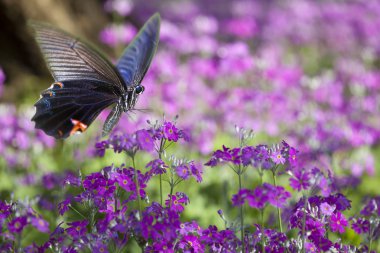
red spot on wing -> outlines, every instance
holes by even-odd
[[[70,135],[72,135],[78,132],[84,132],[87,128],[88,126],[80,121],[79,120],[71,119],[71,121],[73,125],[73,127],[70,133]]]

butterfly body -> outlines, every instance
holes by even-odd
[[[109,61],[90,46],[62,31],[45,25],[37,24],[32,25],[35,31],[35,36],[49,68],[55,81],[49,88],[41,92],[41,96],[35,105],[37,111],[32,119],[36,123],[35,127],[42,130],[47,134],[56,138],[66,138],[73,134],[86,131],[90,125],[103,109],[115,105],[107,118],[103,128],[103,136],[108,134],[118,122],[122,112],[127,112],[133,109],[139,96],[145,89],[141,84],[143,78],[149,67],[158,44],[160,20],[159,14],[154,14],[145,24],[135,38],[126,49],[115,67]]]

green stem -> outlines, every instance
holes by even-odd
[[[279,224],[280,232],[283,233],[282,222],[281,214],[281,210],[278,206],[277,209],[277,213]],[[272,171],[274,183],[274,187],[275,185],[277,188],[276,172],[274,171]]]
[[[369,226],[369,236],[368,234],[369,240],[369,247],[368,245],[369,249],[369,252],[371,252],[372,248],[372,233],[371,228],[372,230],[371,221],[369,224],[370,228]]]
[[[70,205],[67,206],[83,218],[86,219],[89,217],[86,217],[83,215],[70,204]]]
[[[138,175],[137,170],[135,164],[135,154],[134,154],[130,157],[132,158],[132,162],[134,170],[134,179],[136,187],[137,198],[139,213],[138,218],[141,219],[141,212],[142,214],[141,204],[140,189],[138,181]]]
[[[160,201],[162,207],[163,204],[163,197],[162,180],[162,174],[159,175],[160,187]],[[160,143],[160,147],[158,152],[159,156],[159,159],[162,160],[162,154],[164,145],[164,141],[166,140],[162,139],[161,139]]]
[[[262,252],[265,253],[264,237],[264,231],[263,233],[264,223],[264,208],[260,210],[261,214],[261,238],[262,248]]]
[[[169,205],[169,209],[171,208],[172,204],[172,197],[175,185],[173,181],[173,178],[171,178],[170,183],[170,195],[169,199],[170,197]]]
[[[306,239],[306,210],[308,201],[305,194],[303,194],[304,201],[305,201],[304,205],[302,225],[302,252],[305,253],[306,253],[306,247],[305,249]]]
[[[240,226],[241,234],[242,248],[242,252],[245,253],[245,248],[244,231],[244,222],[243,209],[243,205],[240,205]],[[241,165],[239,165],[238,177],[239,181],[239,193],[242,188],[242,183],[241,176],[242,172]]]

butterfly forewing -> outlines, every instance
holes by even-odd
[[[140,84],[148,69],[151,63],[153,57],[156,51],[158,45],[160,28],[160,18],[159,14],[155,14],[149,19],[141,29],[137,35],[124,51],[122,56],[117,63],[117,67],[125,82],[127,86],[133,85]]]
[[[94,49],[92,47],[60,30],[49,26],[37,23],[32,23],[31,25],[35,32],[35,37],[38,43],[52,74],[56,82],[63,82],[69,80],[95,80],[102,81],[102,85],[107,85],[116,88],[116,92],[121,93],[123,90],[123,82],[112,64]]]

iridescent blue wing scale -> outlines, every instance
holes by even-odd
[[[147,21],[133,40],[128,46],[123,53],[116,66],[123,78],[127,86],[134,86],[140,84],[146,73],[151,63],[153,57],[157,49],[158,44],[159,40],[160,26],[160,15],[157,13]]]

